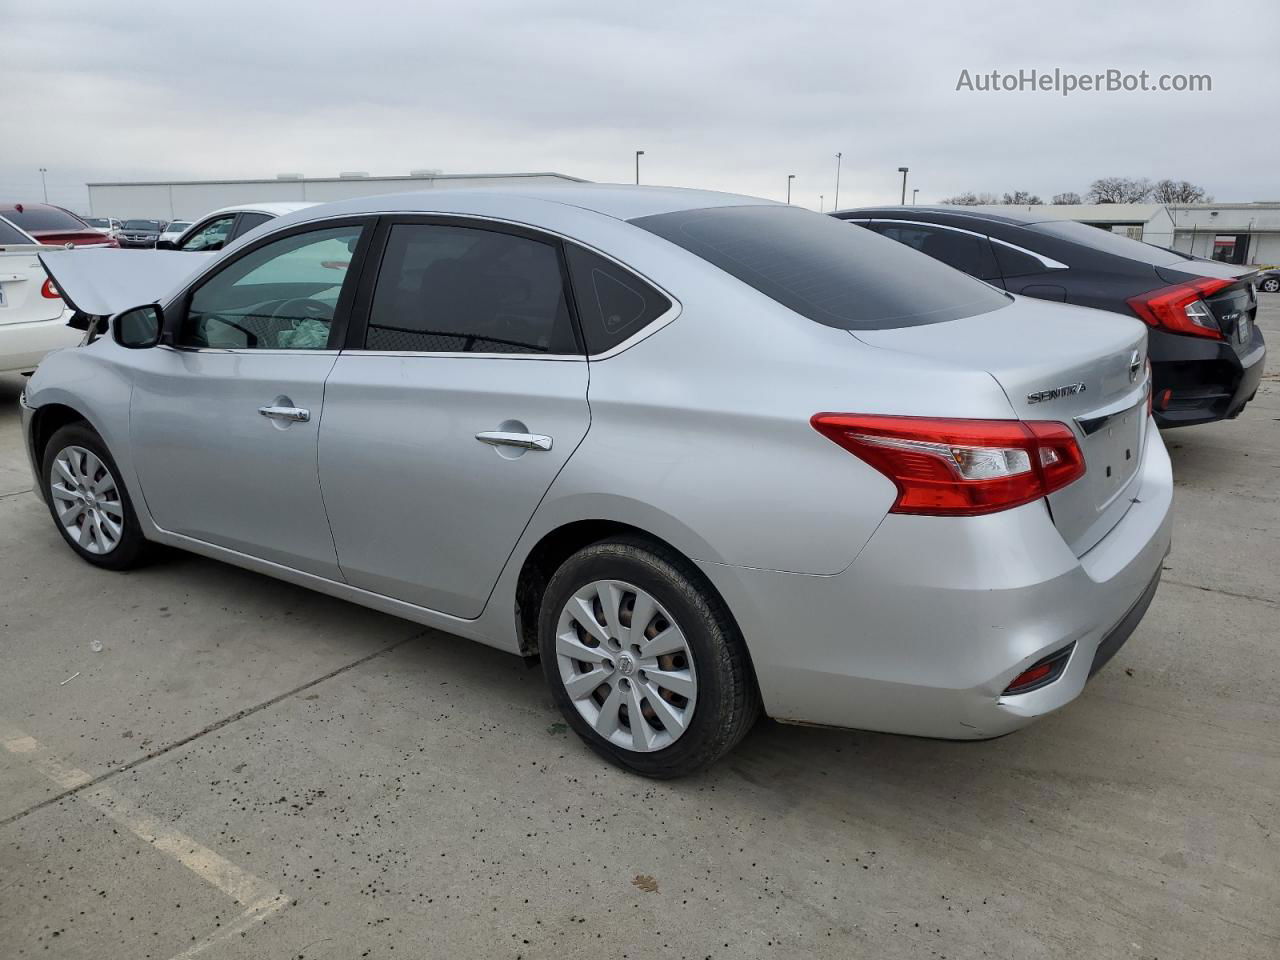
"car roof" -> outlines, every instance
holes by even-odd
[[[316,201],[306,201],[270,202],[239,204],[216,209],[188,221],[193,223],[198,219],[220,214],[249,212],[269,214],[276,217],[281,216],[314,206],[318,205]]]
[[[495,200],[529,200],[582,209],[621,220],[628,220],[677,211],[721,206],[772,205],[776,202],[743,195],[695,189],[607,184],[576,184],[570,185],[483,187],[441,189],[353,198],[325,204],[321,208],[308,211],[308,216],[291,218],[296,221],[313,219],[311,215],[358,214],[392,212],[440,212],[490,214]]]
[[[893,205],[887,206],[854,208],[837,211],[834,215],[841,217],[869,217],[886,216],[896,219],[908,219],[913,216],[924,219],[942,215],[992,222],[1021,225],[1031,224],[1053,219],[1023,208],[1011,207],[1007,210],[996,211],[983,207],[937,205],[927,206]]]

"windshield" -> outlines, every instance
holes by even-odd
[[[83,231],[86,225],[77,217],[57,207],[28,205],[21,211],[12,208],[3,211],[4,215],[15,224],[26,231]]]
[[[90,225],[95,227],[110,228],[110,222],[108,218],[95,217],[85,218],[85,222]]]
[[[1075,242],[1108,254],[1157,266],[1165,266],[1179,264],[1194,259],[1171,250],[1135,240],[1113,233],[1108,229],[1070,220],[1056,220],[1027,224],[1030,230],[1057,238]]]
[[[149,231],[159,231],[163,225],[161,221],[153,220],[126,220],[123,226],[126,230]]]
[[[640,218],[629,222],[681,246],[790,309],[818,323],[842,329],[879,329],[937,323],[983,313],[1008,305],[1012,300],[988,285],[911,248],[847,222],[787,205],[755,205],[697,209]]]

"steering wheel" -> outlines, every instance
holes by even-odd
[[[333,308],[324,302],[309,298],[292,298],[284,301],[272,311],[272,320],[298,321],[308,319],[330,322],[333,316]]]

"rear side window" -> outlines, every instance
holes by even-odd
[[[1005,246],[999,243],[993,243],[995,255],[999,264],[1002,275],[1007,278],[1031,275],[1046,272],[1046,266],[1035,257],[1023,252]]]
[[[233,239],[241,236],[260,225],[272,219],[270,215],[259,213],[241,213],[237,222]]]
[[[884,221],[872,221],[869,227],[882,235],[913,248],[971,276],[986,280],[998,279],[999,274],[989,241],[984,237],[967,232],[940,227]]]
[[[364,348],[394,352],[552,354],[580,353],[568,309],[558,249],[554,244],[490,230],[435,224],[396,224],[390,230],[375,288]]]
[[[570,243],[566,248],[568,265],[588,354],[599,354],[615,347],[668,311],[673,306],[667,297],[629,271],[600,256]]]
[[[4,211],[4,215],[16,225],[26,231],[84,230],[85,225],[79,218],[59,208],[43,206],[26,206],[22,212],[15,210]]]
[[[849,330],[890,328],[941,322],[991,311],[1013,301],[990,287],[908,247],[838,219],[782,205],[750,205],[687,210],[635,219],[629,222],[681,246],[786,307],[818,323]]]

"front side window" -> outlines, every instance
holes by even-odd
[[[193,293],[177,344],[189,348],[237,349],[327,349],[338,300],[349,272],[351,258],[362,229],[358,224],[292,235],[257,248],[214,275]]]
[[[180,249],[194,252],[219,250],[226,243],[235,220],[235,215],[231,214],[209,221],[189,236],[181,245]]]
[[[878,233],[904,244],[969,275],[984,280],[997,279],[999,275],[988,239],[973,234],[939,227],[884,221],[875,221],[868,225]]]
[[[390,229],[374,293],[364,345],[365,349],[392,352],[552,354],[579,353],[568,310],[558,252],[554,244],[479,228],[431,224],[396,224]]]
[[[713,207],[672,212],[634,219],[628,222],[680,246],[785,307],[817,323],[848,330],[892,328],[942,322],[984,313],[1007,306],[1012,300],[983,283],[866,229],[853,228],[845,221],[779,204]]]

